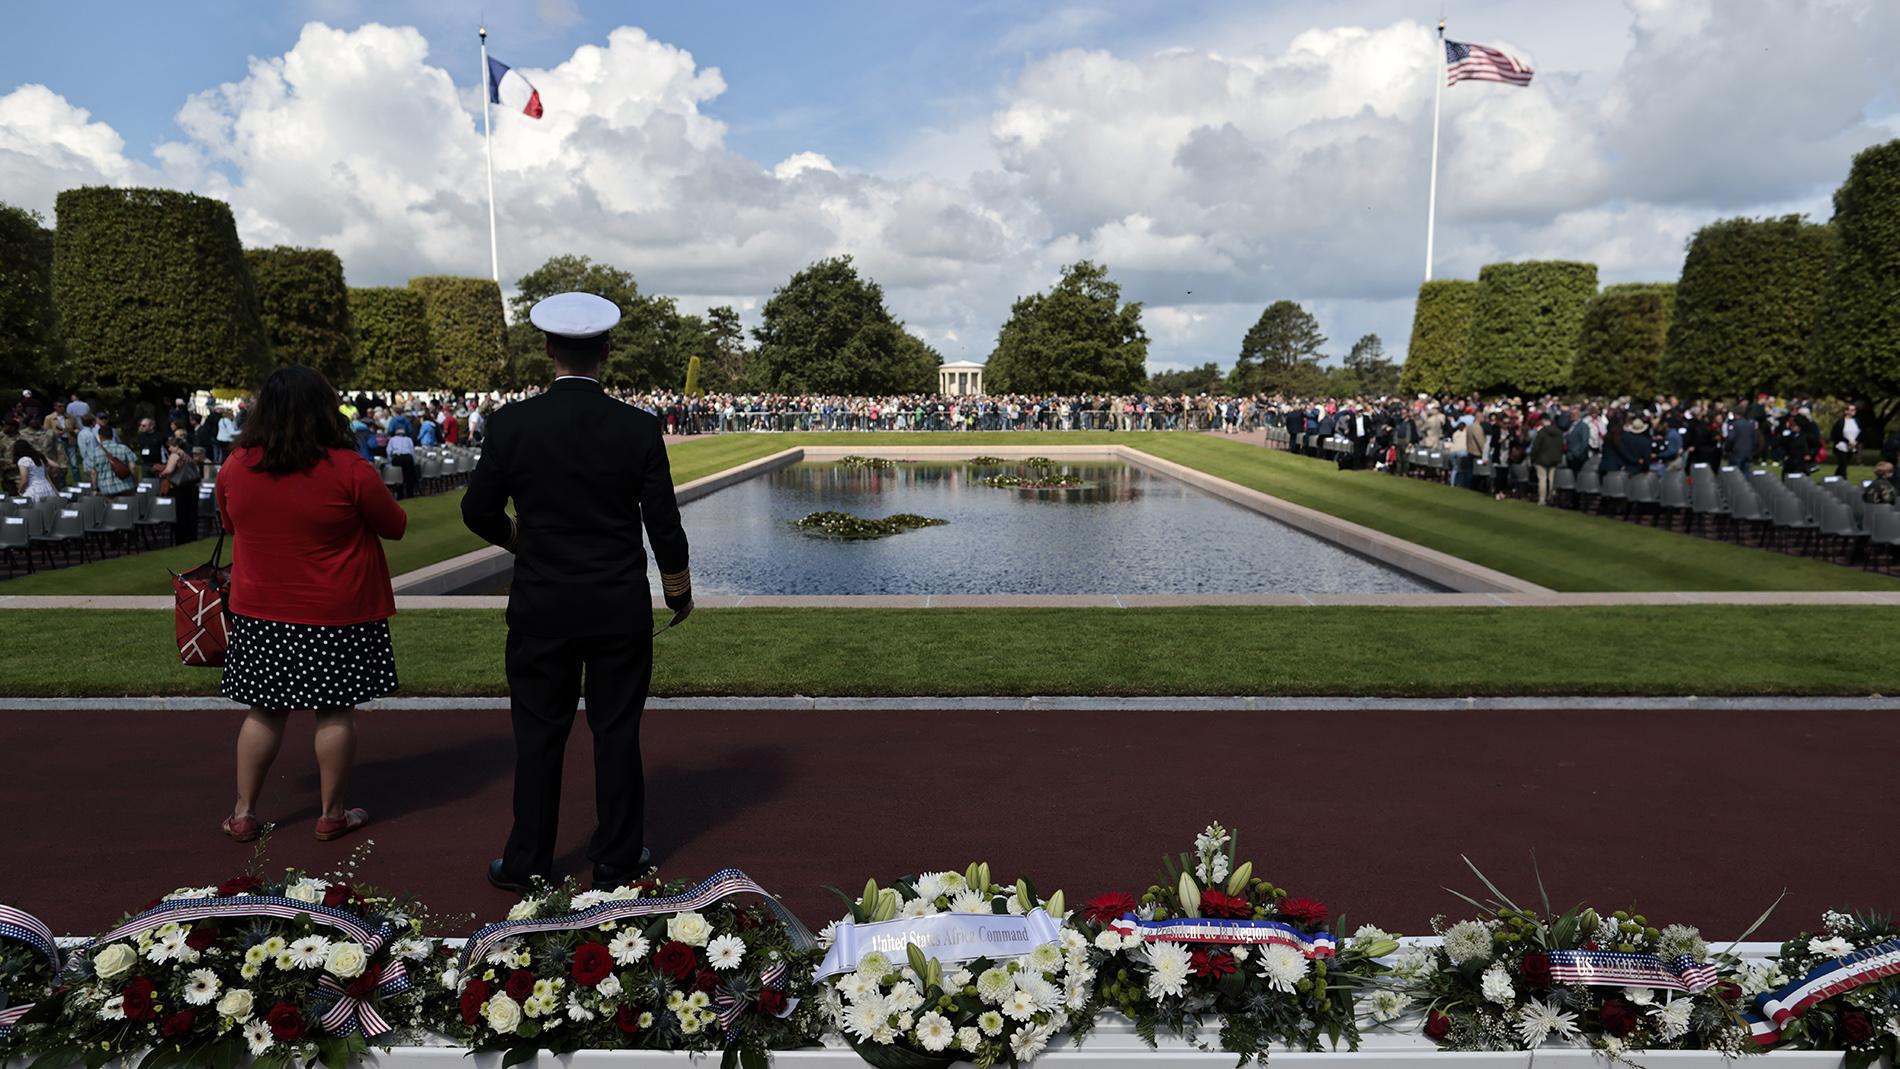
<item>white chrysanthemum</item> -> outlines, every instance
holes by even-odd
[[[1368,1000],[1368,1009],[1374,1021],[1381,1023],[1386,1023],[1402,1015],[1411,1000],[1398,991],[1388,988],[1379,988],[1374,991]]]
[[[1060,931],[1059,936],[1061,948],[1066,952],[1085,948],[1089,945],[1087,937],[1075,928],[1065,926]]]
[[[815,934],[814,938],[817,945],[820,949],[828,950],[832,945],[835,939],[835,934],[838,921],[834,920],[829,922]]]
[[[1481,922],[1466,919],[1454,925],[1443,934],[1443,945],[1446,954],[1453,964],[1460,964],[1472,960],[1489,960],[1493,951],[1493,937],[1490,928]]]
[[[1005,1016],[1018,1021],[1028,1021],[1039,1009],[1038,999],[1030,992],[1018,990],[1011,993],[1000,1006]]]
[[[296,968],[309,969],[322,967],[325,963],[330,949],[330,941],[323,937],[314,935],[301,938],[288,945],[286,953]]]
[[[608,951],[617,965],[634,965],[645,957],[649,948],[649,942],[639,930],[630,928],[615,934],[608,944]]]
[[[566,1011],[568,1019],[577,1022],[594,1020],[595,1014],[585,1006],[581,999],[578,991],[570,993],[567,1000]]]
[[[587,910],[608,901],[608,893],[597,889],[575,895],[570,902],[570,910],[576,912]]]
[[[1563,1038],[1571,1038],[1578,1034],[1577,1019],[1576,1015],[1544,1001],[1532,998],[1517,1012],[1515,1028],[1518,1036],[1527,1048],[1534,1049],[1540,1046],[1553,1035]]]
[[[212,970],[201,968],[187,974],[182,992],[183,999],[188,1005],[199,1006],[208,1005],[217,999],[221,985],[220,980]]]
[[[986,914],[992,912],[991,898],[982,892],[971,889],[966,889],[956,893],[951,899],[949,909],[951,913],[968,914]]]
[[[709,964],[714,970],[729,971],[738,967],[745,955],[746,947],[742,939],[733,935],[723,935],[711,939],[706,948],[706,956]]]
[[[107,1021],[117,1021],[124,1020],[123,1003],[123,995],[115,995],[102,1004],[97,1012],[99,1019]]]
[[[856,971],[871,981],[878,981],[891,973],[893,968],[890,958],[881,952],[873,951],[861,956]]]
[[[982,1045],[983,1037],[979,1029],[974,1026],[966,1026],[957,1030],[956,1037],[956,1044],[959,1049],[967,1053],[973,1053]]]
[[[1014,990],[1013,976],[1003,969],[992,967],[977,977],[976,986],[979,997],[991,1004],[998,1004]]]
[[[917,898],[933,902],[940,897],[952,892],[952,886],[947,878],[953,874],[941,872],[935,873],[926,873],[918,877],[915,885]],[[962,884],[961,876],[957,876],[957,884]]]
[[[847,1033],[863,1039],[872,1039],[879,1030],[888,1027],[889,1010],[883,999],[876,995],[868,995],[846,1007],[843,1028]]]
[[[522,899],[509,909],[506,915],[508,920],[517,920],[532,919],[539,915],[541,907],[541,900],[533,897]]]
[[[246,1026],[243,1033],[248,1049],[253,1056],[261,1056],[271,1049],[274,1044],[273,1035],[268,1023],[257,1021]]]
[[[1228,952],[1234,959],[1238,963],[1242,963],[1248,960],[1250,950],[1247,946],[1241,945],[1233,945],[1226,948]]]
[[[1063,1005],[1069,1010],[1079,1011],[1085,1006],[1093,991],[1094,970],[1090,969],[1073,970],[1065,976]]]
[[[391,949],[392,956],[400,960],[413,961],[419,961],[424,959],[429,955],[430,949],[427,940],[412,938],[406,938],[396,942]]]
[[[1191,954],[1179,944],[1163,942],[1147,945],[1145,955],[1150,969],[1147,984],[1147,992],[1151,998],[1178,997],[1184,992],[1191,965]]]
[[[842,975],[836,982],[836,988],[845,999],[852,1002],[860,1001],[865,995],[875,993],[879,990],[878,982],[860,972],[853,972]]]
[[[1001,1033],[1005,1025],[1004,1017],[994,1009],[985,1012],[979,1016],[977,1024],[982,1033],[987,1036],[993,1037]]]
[[[1655,1013],[1655,1024],[1659,1037],[1671,1043],[1679,1040],[1688,1033],[1694,1007],[1692,999],[1682,998],[1670,1002]]]
[[[917,1043],[925,1050],[933,1053],[944,1050],[951,1045],[956,1033],[950,1021],[940,1013],[932,1009],[917,1020],[914,1032]]]
[[[1044,1050],[1053,1032],[1053,1026],[1046,1025],[1020,1031],[1011,1037],[1011,1050],[1017,1062],[1026,1062],[1032,1060]]]
[[[934,899],[920,898],[907,899],[899,909],[898,916],[904,919],[915,919],[933,915],[936,911]]]
[[[239,972],[241,977],[247,981],[256,979],[261,974],[261,969],[259,965],[247,962],[240,966]]]
[[[966,968],[957,965],[944,975],[946,990],[952,990],[967,987],[973,979],[973,974]]]
[[[1847,939],[1837,936],[1825,938],[1811,938],[1809,945],[1809,953],[1835,959],[1843,958],[1854,952],[1854,945]]]
[[[900,1014],[909,1013],[924,1006],[925,999],[915,984],[907,980],[893,984],[886,997],[892,1012]]]
[[[1272,944],[1260,950],[1260,976],[1275,990],[1285,993],[1294,993],[1300,980],[1306,978],[1311,965],[1299,951],[1281,944]]]
[[[1112,953],[1121,949],[1123,945],[1121,936],[1114,929],[1104,929],[1094,938],[1094,945],[1097,949]]]
[[[1014,978],[1017,989],[1028,993],[1037,1000],[1040,1008],[1050,1008],[1061,1001],[1060,989],[1041,973],[1027,970],[1016,973]]]
[[[1063,963],[1063,952],[1057,944],[1043,944],[1034,948],[1027,957],[1027,963],[1031,969],[1041,973],[1053,972],[1061,968]]]
[[[1515,1003],[1515,989],[1511,976],[1501,964],[1494,964],[1484,972],[1481,978],[1481,991],[1486,1000],[1508,1008]]]

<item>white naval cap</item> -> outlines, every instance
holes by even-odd
[[[606,298],[586,292],[563,292],[540,300],[530,309],[530,322],[545,333],[573,339],[594,338],[606,333],[619,323],[621,316],[618,306]]]

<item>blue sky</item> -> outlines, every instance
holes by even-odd
[[[848,253],[883,283],[893,310],[948,358],[983,358],[1013,297],[1050,285],[1065,262],[1104,259],[1129,298],[1144,301],[1155,367],[1231,361],[1240,335],[1267,302],[1292,297],[1318,313],[1336,356],[1367,330],[1402,352],[1421,264],[1437,2],[1353,0],[1236,3],[609,3],[586,0],[344,0],[16,5],[0,53],[0,197],[49,213],[56,190],[84,182],[174,185],[230,199],[246,243],[335,247],[354,285],[397,282],[415,273],[487,273],[474,27],[485,14],[493,53],[536,81],[550,114],[539,123],[499,115],[495,145],[504,283],[552,253],[572,250],[623,266],[690,309],[731,302],[749,317],[787,274],[821,256]],[[1464,0],[1450,5],[1452,37],[1507,46],[1536,62],[1530,90],[1461,86],[1445,94],[1438,276],[1469,277],[1492,260],[1555,257],[1596,261],[1604,282],[1673,278],[1694,228],[1722,216],[1802,210],[1822,216],[1854,150],[1900,134],[1892,55],[1900,51],[1900,4],[1879,0]],[[1771,41],[1777,77],[1762,76]]]

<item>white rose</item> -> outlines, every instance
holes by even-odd
[[[506,994],[494,994],[482,1009],[486,1021],[493,1030],[501,1034],[512,1034],[520,1023],[522,1016],[522,1007]]]
[[[226,992],[217,1005],[217,1011],[223,1016],[232,1020],[242,1022],[247,1021],[251,1018],[254,1008],[254,999],[252,993],[246,989],[235,988]]]
[[[693,946],[702,947],[706,945],[711,935],[711,926],[702,915],[696,912],[689,911],[672,916],[667,923],[667,935],[672,939]]]
[[[540,901],[532,898],[524,898],[508,910],[507,919],[512,920],[518,920],[531,919],[537,916],[540,906]]]
[[[622,985],[615,974],[609,973],[597,986],[597,991],[600,997],[606,999],[612,999],[618,997],[623,991]]]
[[[364,947],[358,943],[344,941],[331,944],[325,958],[325,970],[341,979],[353,979],[362,975],[366,969],[368,957]]]
[[[305,879],[286,887],[285,896],[297,901],[313,905],[321,903],[323,898],[324,884],[320,881]]]
[[[93,957],[93,965],[96,975],[103,980],[112,980],[128,972],[137,961],[138,955],[135,949],[125,943],[113,943],[100,951]]]

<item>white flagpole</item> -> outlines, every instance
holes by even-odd
[[[491,252],[491,276],[499,285],[499,271],[492,161],[492,144],[489,113],[491,77],[486,52],[486,29],[484,24],[479,31],[481,42],[481,94],[483,110],[483,119]]]
[[[1434,113],[1428,209],[1428,227],[1425,259],[1424,280],[1432,280],[1438,155],[1439,151],[1439,127],[1442,93],[1446,78],[1445,65],[1445,20],[1441,17],[1438,25],[1437,58],[1434,66],[1435,74]]]

